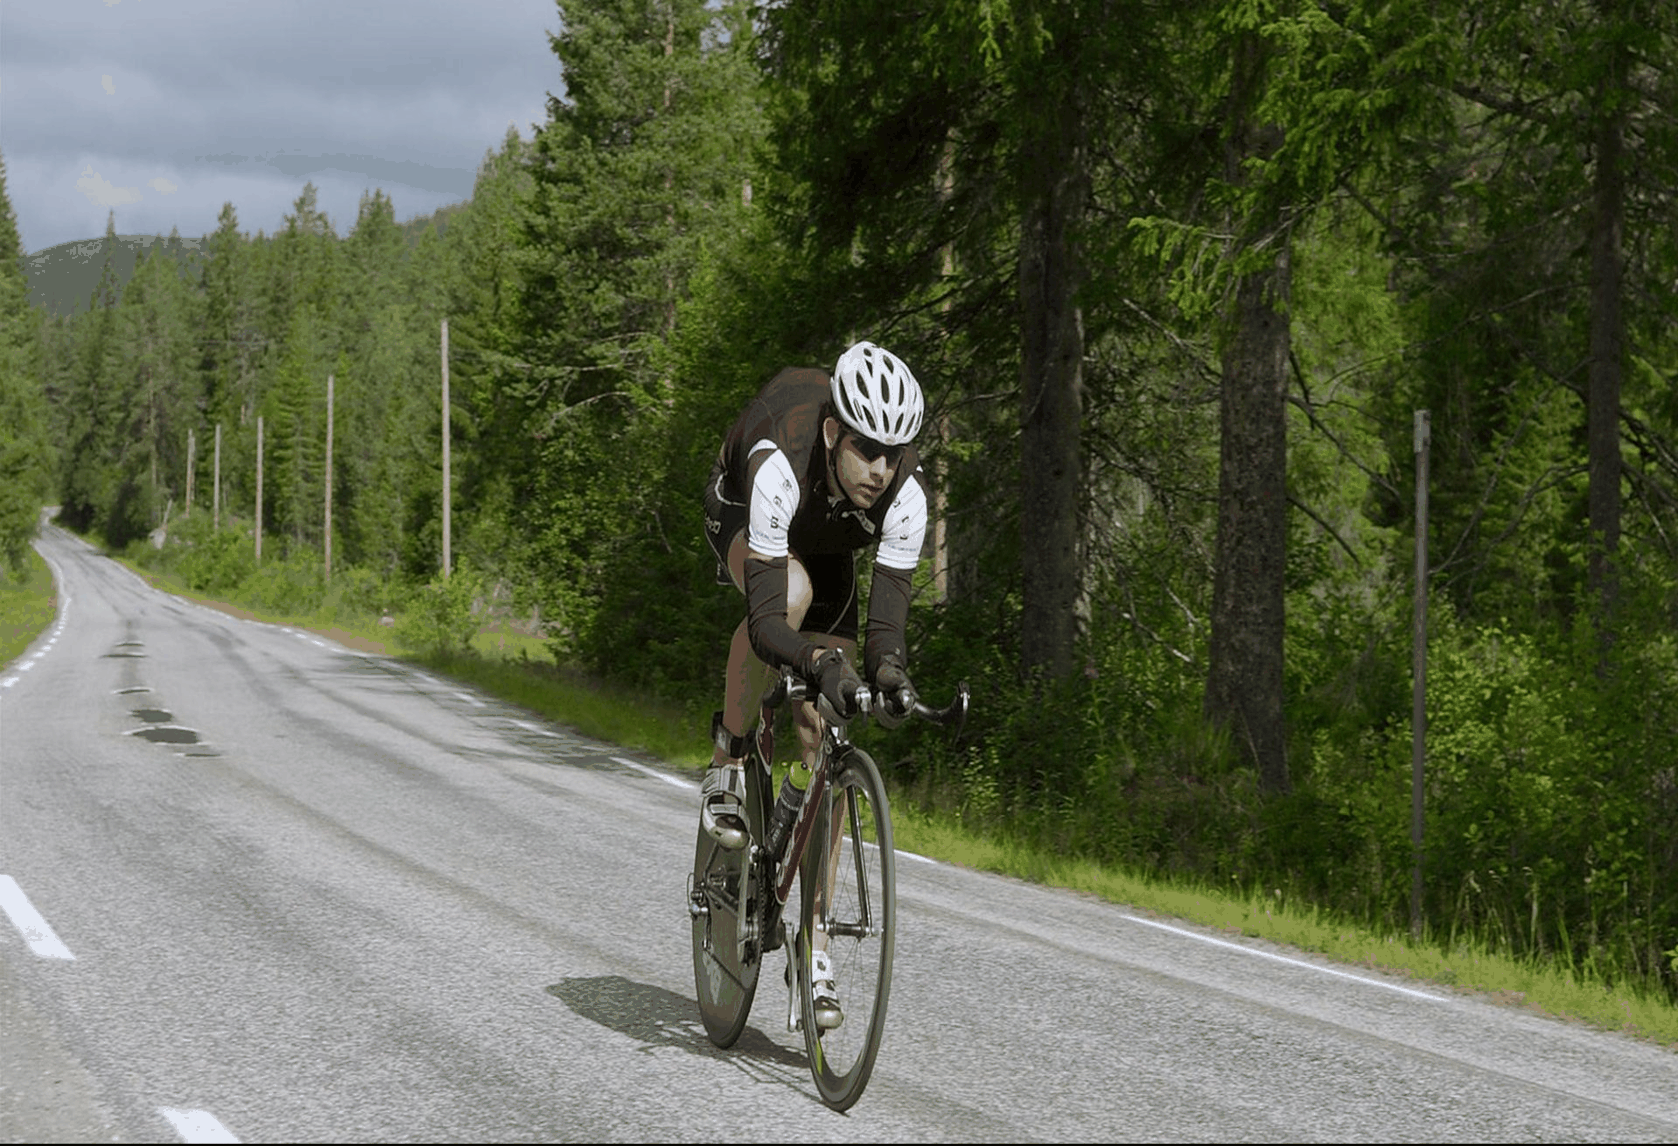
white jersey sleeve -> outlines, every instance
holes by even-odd
[[[914,570],[918,564],[927,526],[927,505],[925,493],[917,477],[912,475],[903,484],[885,516],[876,559],[881,565],[898,570]]]
[[[747,538],[749,550],[769,558],[787,557],[789,551],[788,532],[800,499],[799,490],[790,464],[784,452],[767,438],[754,443],[750,454],[755,455],[764,450],[772,451],[757,469],[750,492]]]

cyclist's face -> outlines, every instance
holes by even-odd
[[[877,443],[860,439],[848,431],[840,430],[828,437],[834,449],[835,469],[841,492],[854,504],[863,509],[870,509],[893,481],[903,453],[903,447],[882,447]],[[837,428],[837,423],[830,418],[827,425]],[[835,446],[832,438],[838,438]]]

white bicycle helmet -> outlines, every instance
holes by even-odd
[[[854,432],[887,446],[899,446],[912,441],[921,427],[923,416],[923,396],[919,385],[907,366],[893,354],[867,341],[860,341],[850,347],[840,356],[831,379],[832,398],[841,420]]]

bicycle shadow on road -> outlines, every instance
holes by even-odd
[[[547,993],[563,1001],[575,1014],[641,1042],[644,1053],[671,1046],[701,1056],[730,1062],[755,1080],[782,1082],[802,1088],[806,1067],[804,1056],[775,1042],[749,1024],[736,1044],[725,1051],[715,1046],[706,1035],[693,999],[662,988],[630,980],[617,975],[565,979],[544,989]]]

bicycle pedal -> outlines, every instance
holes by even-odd
[[[784,976],[788,989],[788,1015],[787,1026],[789,1032],[800,1032],[802,1028],[802,1019],[800,1003],[798,996],[798,976],[794,973],[793,962],[797,946],[791,923],[785,924],[787,960]]]

